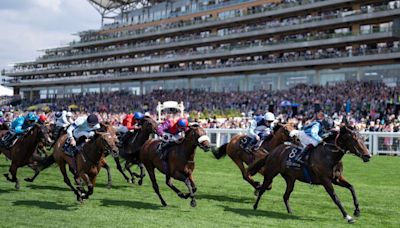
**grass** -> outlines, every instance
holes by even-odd
[[[251,209],[255,200],[251,187],[243,181],[239,170],[228,157],[218,161],[213,158],[211,154],[199,151],[196,156],[196,169],[194,174],[198,188],[196,209],[189,206],[190,200],[181,200],[165,184],[163,176],[157,175],[162,194],[169,207],[162,207],[151,186],[150,181],[146,175],[143,186],[134,185],[126,183],[116,169],[113,162],[109,161],[112,167],[113,189],[106,189],[106,172],[102,169],[93,197],[82,204],[76,202],[73,194],[63,182],[60,172],[55,166],[42,173],[34,183],[21,182],[21,191],[14,190],[14,184],[6,181],[1,174],[0,183],[0,227],[86,227],[90,226],[101,227],[216,227],[258,227],[271,225],[281,227],[340,227],[349,226],[342,217],[338,209],[321,186],[311,186],[297,182],[291,197],[292,215],[287,214],[282,198],[285,188],[284,180],[279,175],[275,180],[272,190],[264,194],[257,211]],[[359,197],[361,214],[354,225],[362,227],[400,227],[400,198],[399,157],[375,157],[368,163],[364,163],[358,158],[348,155],[344,160],[346,178],[355,186]],[[354,209],[350,192],[346,189],[335,187],[337,193],[348,213],[352,214]],[[9,162],[2,156],[0,160],[0,174],[7,173]],[[26,167],[18,171],[19,179],[32,175],[32,171]],[[182,183],[175,181],[177,187],[187,192],[186,188]]]

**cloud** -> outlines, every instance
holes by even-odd
[[[70,0],[66,1],[56,0],[14,0],[1,2],[0,9],[0,29],[3,33],[0,37],[0,70],[13,63],[36,59],[40,54],[37,50],[60,46],[62,44],[66,44],[79,37],[70,35],[80,31],[92,29],[98,29],[100,26],[100,17],[96,10],[86,1],[80,0]]]

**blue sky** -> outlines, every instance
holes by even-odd
[[[101,24],[100,14],[85,0],[0,0],[0,28],[1,32],[0,41],[0,69],[9,68],[10,65],[17,62],[22,62],[35,59],[42,53],[37,50],[59,46],[67,43],[78,37],[71,35],[81,30],[98,29]]]

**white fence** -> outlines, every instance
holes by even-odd
[[[360,134],[364,137],[366,146],[367,146],[371,154],[376,155],[382,154],[391,155],[400,155],[400,132],[391,133],[389,132],[364,132]],[[229,142],[232,137],[237,134],[244,134],[246,131],[246,129],[221,129],[207,128],[206,131],[211,140],[211,144],[218,147],[223,144]]]

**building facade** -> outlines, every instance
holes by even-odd
[[[84,31],[79,33],[80,39],[71,43],[67,46],[45,50],[44,54],[34,61],[15,64],[14,68],[5,74],[13,79],[5,81],[5,85],[13,87],[15,93],[26,99],[51,98],[62,97],[80,93],[94,93],[123,90],[138,94],[144,94],[156,89],[200,89],[208,91],[247,91],[263,89],[284,89],[300,83],[324,84],[347,80],[381,80],[390,85],[400,84],[400,46],[400,1],[364,0],[230,0],[178,0],[162,2],[120,14],[112,24],[105,25],[99,30]]]

